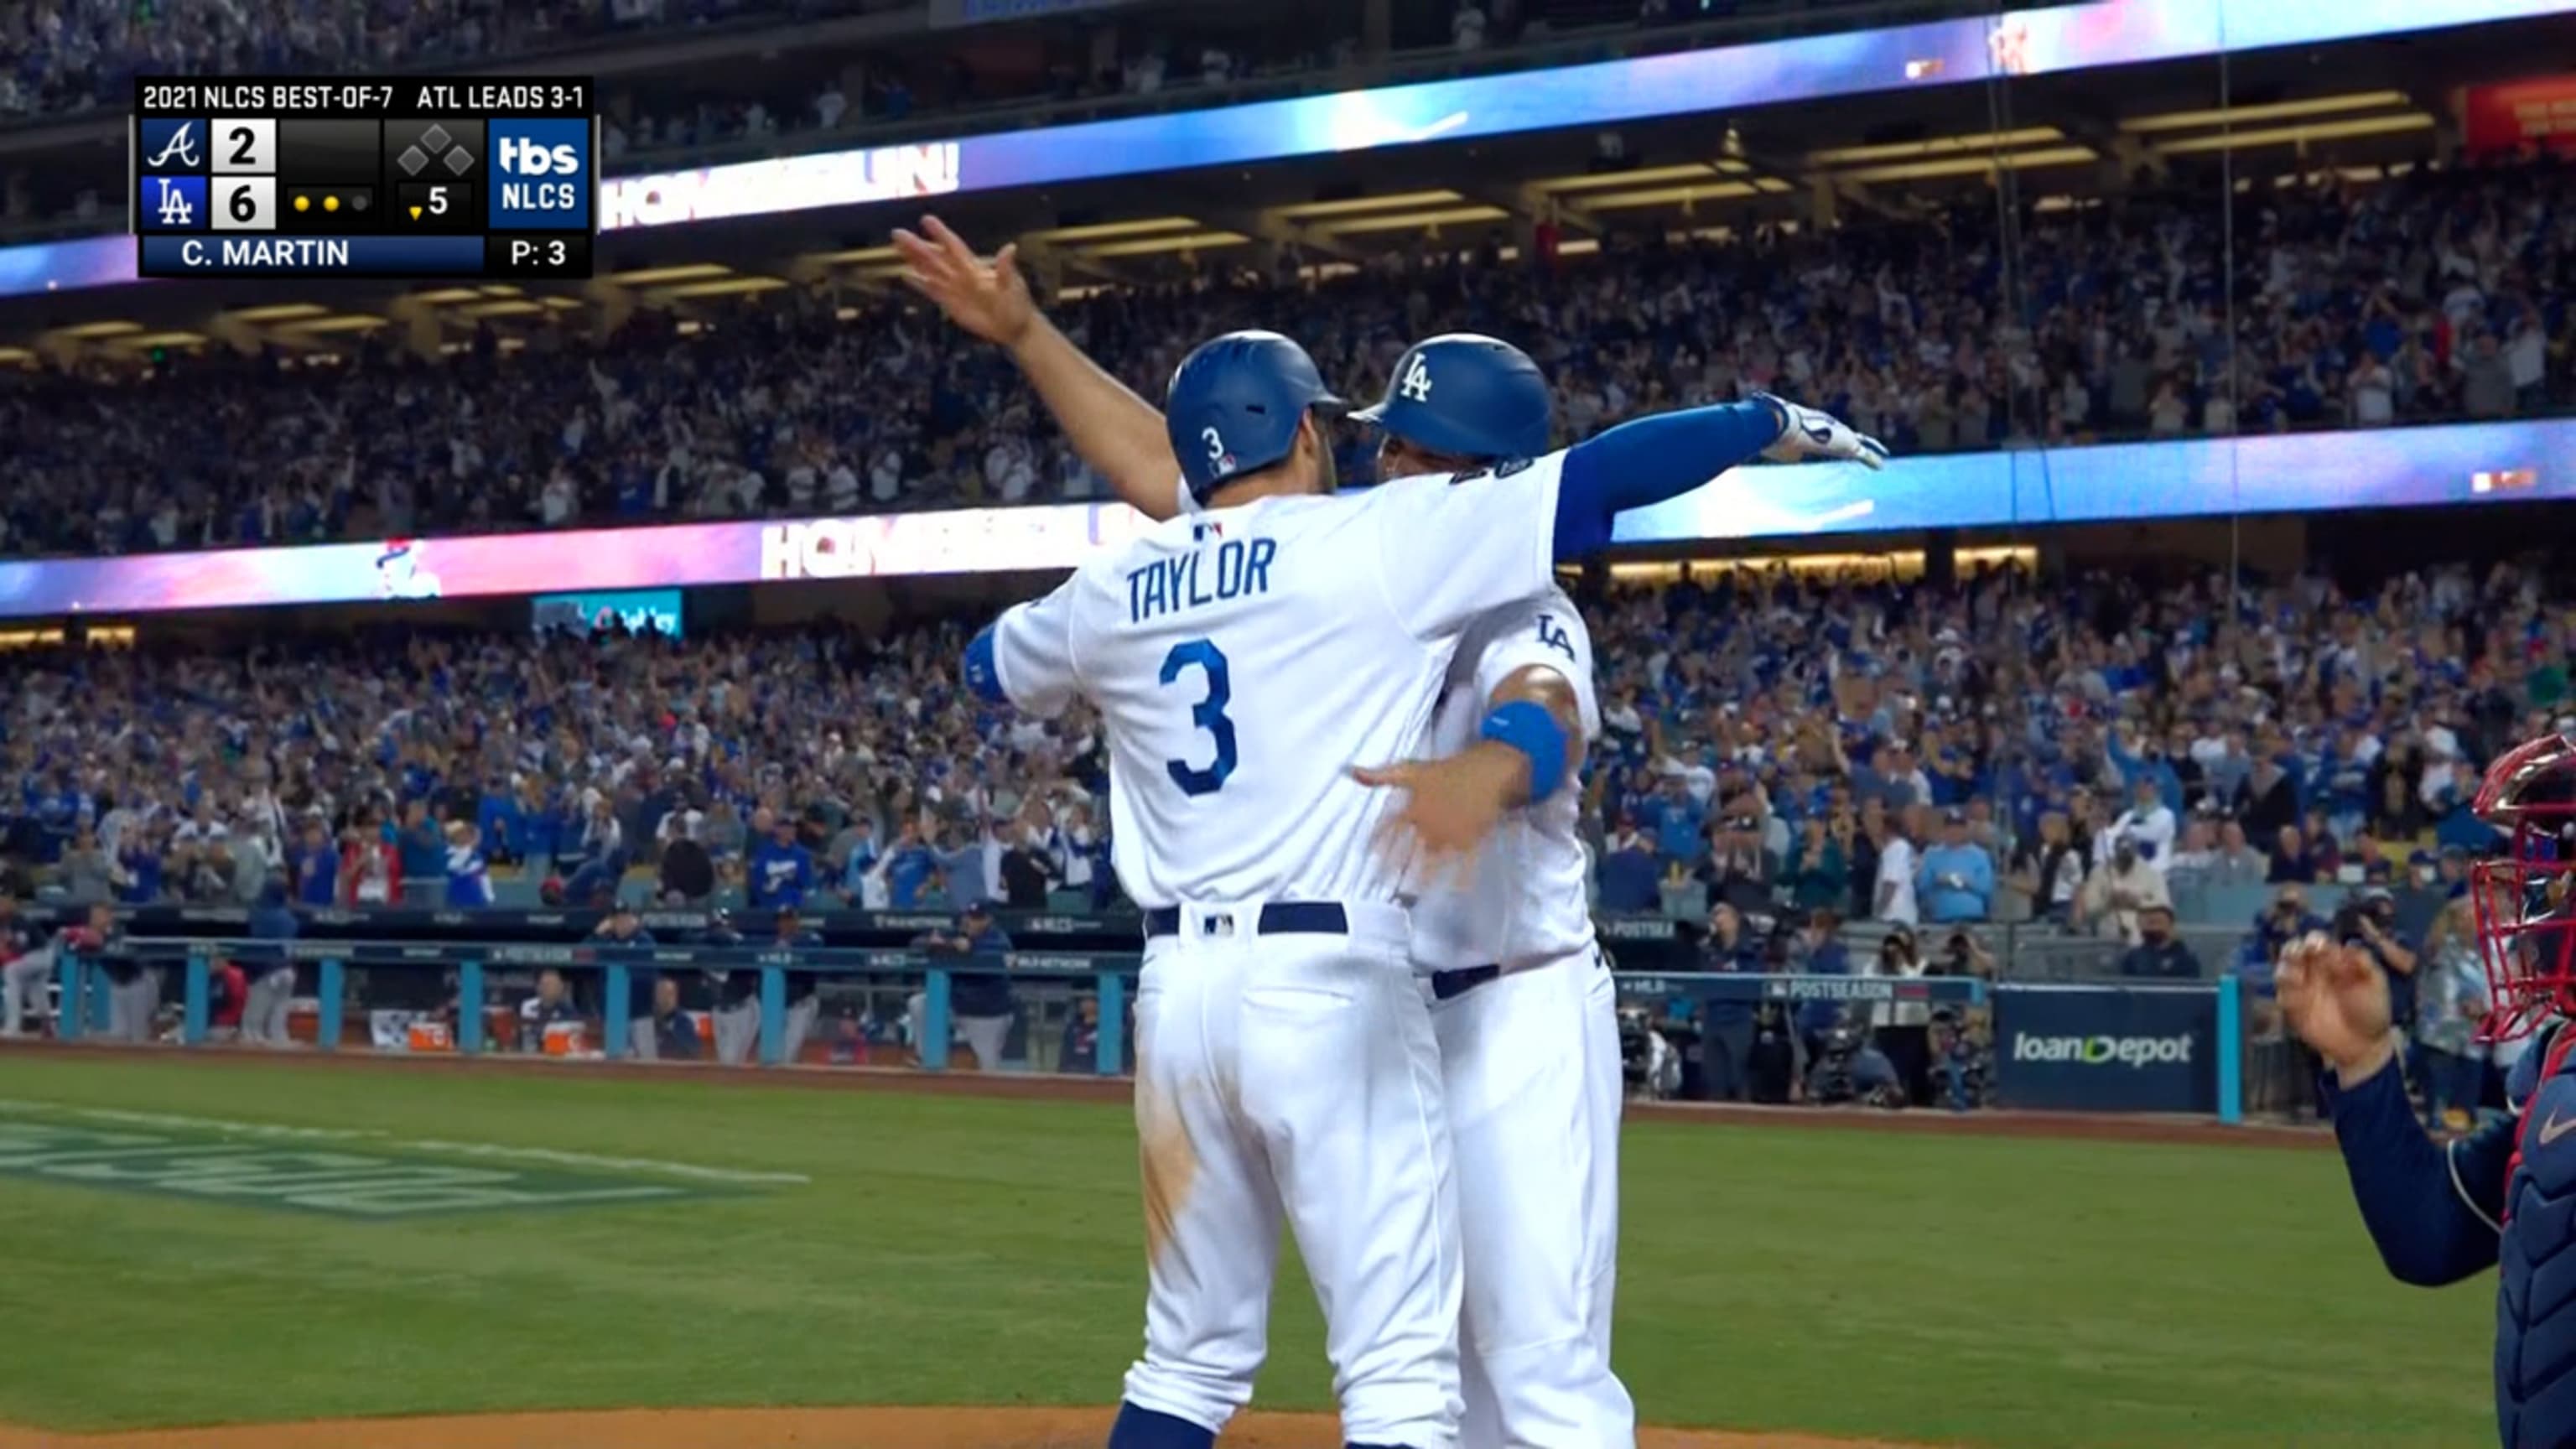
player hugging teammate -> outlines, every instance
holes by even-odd
[[[2478,816],[2504,833],[2501,855],[2473,866],[2469,886],[2492,1003],[2481,1032],[2489,1041],[2535,1037],[2507,1081],[2509,1112],[2446,1146],[2427,1137],[2408,1100],[2392,1025],[2388,981],[2373,954],[2351,941],[2314,935],[2284,951],[2277,987],[2285,1019],[2327,1064],[2326,1097],[2363,1219],[2391,1274],[2409,1284],[2441,1287],[2498,1267],[2494,1385],[2500,1440],[2506,1449],[2561,1449],[2576,1442],[2576,1297],[2569,1294],[2566,1267],[2576,1256],[2576,1131],[2576,915],[2576,735],[2554,734],[2524,744],[2495,761],[2473,805]]]
[[[1146,1354],[1131,1372],[1110,1449],[1203,1449],[1247,1399],[1260,1359],[1280,1219],[1294,1229],[1323,1306],[1347,1439],[1363,1445],[1632,1446],[1635,1411],[1609,1365],[1620,1065],[1609,973],[1592,933],[1571,775],[1599,720],[1587,631],[1552,568],[1607,544],[1611,514],[1685,492],[1754,455],[1879,460],[1884,451],[1827,416],[1769,398],[1643,420],[1550,453],[1548,389],[1528,356],[1486,336],[1433,337],[1405,353],[1384,401],[1359,416],[1383,430],[1379,490],[1333,499],[1320,421],[1339,409],[1302,349],[1272,333],[1234,333],[1201,346],[1175,372],[1165,417],[1095,365],[1039,315],[1007,249],[988,264],[933,220],[929,239],[897,233],[915,285],[962,327],[1008,348],[1082,456],[1159,525],[1044,600],[1011,610],[969,650],[968,681],[988,696],[1044,711],[1078,691],[1101,704],[1112,746],[1116,865],[1150,937],[1139,992],[1137,1094],[1150,1272]]]

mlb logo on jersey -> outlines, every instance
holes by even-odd
[[[203,230],[208,227],[208,179],[202,176],[178,176],[157,175],[140,177],[137,218],[139,231],[176,231]]]
[[[210,161],[210,121],[200,118],[139,117],[135,156],[141,173],[148,175],[206,172]]]

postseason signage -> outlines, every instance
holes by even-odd
[[[2060,986],[2003,984],[1995,990],[1995,1054],[1999,1103],[2012,1108],[2098,1112],[2205,1114],[2217,1111],[2217,991],[2207,986]]]

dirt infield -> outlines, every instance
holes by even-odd
[[[69,1435],[0,1428],[0,1449],[1090,1449],[1104,1441],[1111,1413],[1104,1409],[967,1408],[641,1410],[337,1421]],[[1646,1429],[1637,1436],[1640,1449],[1923,1449],[1884,1441],[1843,1440],[1793,1434]],[[1323,1414],[1254,1414],[1238,1417],[1222,1439],[1228,1449],[1340,1449],[1338,1421]]]
[[[663,1082],[692,1078],[720,1087],[760,1090],[866,1090],[1020,1099],[1127,1102],[1132,1095],[1128,1079],[1077,1075],[988,1074],[957,1070],[935,1073],[897,1067],[727,1068],[708,1063],[574,1061],[505,1055],[462,1056],[353,1050],[334,1052],[202,1047],[186,1052],[185,1060],[245,1065],[417,1072],[496,1072],[533,1076],[576,1073],[588,1078]],[[2224,1125],[2208,1118],[2065,1113],[1992,1109],[1960,1114],[1925,1110],[1903,1112],[1693,1103],[1630,1103],[1627,1120],[1968,1136],[2097,1140],[2304,1149],[2332,1147],[2331,1135],[2314,1126]],[[0,1045],[0,1053],[179,1060],[179,1048],[38,1040]]]

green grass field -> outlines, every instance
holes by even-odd
[[[11,1371],[0,1375],[0,1421],[62,1429],[551,1407],[889,1403],[1107,1403],[1138,1343],[1143,1271],[1131,1128],[1123,1107],[599,1080],[24,1057],[0,1061],[10,1120],[82,1120],[81,1108],[112,1108],[655,1159],[810,1177],[642,1204],[462,1211],[380,1222],[0,1173]],[[2388,1282],[2369,1249],[2332,1154],[1645,1123],[1628,1130],[1617,1361],[1648,1421],[2052,1449],[2083,1446],[2471,1445],[2490,1436],[2486,1355],[2493,1300],[2484,1282],[2430,1295]],[[1294,1266],[1278,1299],[1264,1407],[1329,1408],[1316,1311]]]

